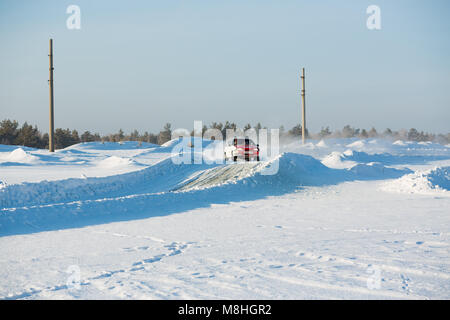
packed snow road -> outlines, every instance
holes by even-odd
[[[6,146],[0,148],[0,268],[0,299],[107,298],[162,298],[166,299],[201,298],[293,298],[377,298],[448,299],[450,290],[450,183],[450,147],[428,143],[393,142],[372,139],[368,140],[328,140],[302,146],[296,143],[283,146],[281,155],[258,163],[178,165],[171,160],[171,144],[162,147],[135,143],[113,144],[88,143],[75,146],[50,154],[44,151]],[[277,167],[276,174],[267,174],[267,169]]]

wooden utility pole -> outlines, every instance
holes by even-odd
[[[302,100],[302,141],[303,145],[305,143],[306,129],[306,114],[305,107],[306,109],[305,94],[305,68],[302,68],[302,76],[301,74],[302,86],[301,94]]]
[[[53,69],[54,71],[53,64],[53,43],[52,39],[50,39],[49,44],[49,109],[49,150],[50,152],[54,152],[54,103],[53,82]]]

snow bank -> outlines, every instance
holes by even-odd
[[[335,169],[327,167],[318,160],[308,155],[292,153],[284,153],[270,161],[234,163],[221,165],[213,164],[174,164],[171,158],[161,161],[150,167],[139,171],[101,178],[85,177],[54,181],[8,185],[0,189],[0,235],[21,233],[102,223],[124,219],[133,219],[176,212],[188,210],[216,203],[228,203],[232,201],[241,201],[285,194],[305,186],[320,186],[340,183],[345,181],[399,178],[405,171],[385,167],[380,164],[361,164],[351,169]]]
[[[390,141],[376,140],[333,139],[310,142],[304,145],[297,141],[280,149],[295,149],[296,152],[286,152],[269,161],[219,164],[174,164],[170,157],[174,147],[181,141],[176,139],[161,147],[147,148],[135,142],[113,143],[87,143],[70,147],[52,154],[45,151],[7,146],[0,146],[0,164],[4,173],[9,171],[26,175],[36,174],[37,167],[54,174],[67,169],[73,170],[73,178],[53,181],[42,181],[37,183],[5,184],[0,183],[0,235],[17,234],[20,228],[25,232],[86,225],[124,219],[140,218],[144,216],[165,215],[220,203],[257,199],[289,193],[306,186],[321,186],[356,180],[398,179],[389,182],[385,189],[398,191],[415,192],[431,190],[442,194],[449,191],[448,167],[420,174],[406,169],[393,169],[390,165],[422,164],[441,159],[450,159],[450,148],[443,145],[410,143],[394,144]],[[219,148],[214,148],[210,140],[192,140],[196,146],[196,141],[202,145],[204,160],[211,161],[220,160],[223,154]],[[105,177],[87,177],[82,175],[88,169],[105,172],[111,176]],[[150,166],[137,171],[120,174],[125,169],[139,170],[143,162]],[[8,167],[8,162],[13,166],[23,163],[27,164],[19,169]],[[6,173],[0,179],[8,181]],[[445,162],[439,165],[444,167],[449,165]],[[364,150],[354,150],[363,146]],[[270,169],[278,169],[269,174]]]
[[[408,144],[406,143],[405,142],[400,140],[395,140],[397,141],[393,142],[393,145],[401,146],[405,146]]]
[[[405,169],[398,169],[390,168],[378,163],[352,165],[351,168],[341,169],[331,168],[325,165],[320,161],[308,155],[292,153],[284,153],[276,158],[266,162],[242,163],[216,167],[200,173],[196,176],[187,180],[185,184],[176,189],[179,190],[195,190],[206,188],[240,184],[248,187],[253,187],[264,188],[268,186],[271,190],[294,190],[298,187],[303,186],[316,186],[334,184],[345,181],[358,180],[396,178],[412,171]],[[270,168],[279,168],[270,175]],[[335,157],[343,156],[335,154]]]
[[[347,145],[348,148],[352,148],[361,149],[365,147],[365,144],[363,140],[359,140],[357,141],[356,141]]]
[[[439,193],[450,194],[450,167],[442,167],[430,170],[422,171],[418,171],[404,176],[398,179],[384,183],[381,187],[382,190],[392,192],[408,193],[427,194],[434,194]]]
[[[423,164],[431,161],[444,160],[449,158],[450,156],[445,154],[440,155],[438,154],[426,154],[422,155],[410,154],[412,155],[404,154],[380,153],[371,154],[361,151],[348,150],[343,152],[341,158],[342,161],[353,161],[357,163],[369,163],[376,162],[381,163],[384,165],[390,165],[413,164]]]
[[[136,162],[131,159],[127,158],[123,158],[115,156],[112,156],[100,161],[97,165],[98,167],[103,168],[113,168],[130,166],[136,164],[134,163]]]
[[[322,158],[322,163],[328,167],[338,169],[351,168],[357,163],[353,161],[346,161],[345,157],[350,153],[346,153],[337,152],[333,152],[327,156],[323,159]],[[351,153],[352,151],[349,152]]]
[[[274,188],[278,188],[284,192],[292,191],[299,186],[313,186],[338,183],[343,181],[356,180],[393,178],[409,172],[395,169],[387,168],[380,164],[361,164],[351,169],[337,169],[329,168],[313,157],[306,155],[291,153],[285,153],[270,161],[224,164],[174,164],[171,158],[161,161],[148,168],[133,172],[106,177],[73,178],[55,181],[44,181],[37,183],[25,183],[6,186],[0,190],[0,207],[7,208],[48,204],[71,201],[76,201],[131,194],[154,193],[209,188],[228,184],[232,185],[241,184],[248,186],[257,184],[262,187],[269,186],[270,191],[277,192]],[[112,156],[100,162],[100,166],[115,166],[130,165],[130,160]],[[235,192],[246,192],[240,189]],[[267,190],[261,192],[266,194]]]
[[[256,192],[266,193],[267,187],[274,192],[281,190],[293,190],[299,186],[335,183],[345,178],[345,173],[334,169],[329,168],[313,157],[306,155],[291,153],[284,153],[279,156],[269,161],[261,162],[239,163],[216,167],[203,172],[188,180],[176,190],[180,191],[195,190],[214,187],[227,187],[227,191],[234,191],[229,187],[235,187],[234,192],[247,192],[254,187],[258,188]]]
[[[5,155],[0,156],[0,162],[7,162],[25,164],[29,164],[36,163],[40,160],[35,156],[26,151],[25,152],[22,148],[18,148],[10,152]]]
[[[0,208],[6,208],[47,204],[70,201],[74,201],[92,199],[97,199],[102,197],[117,196],[128,194],[151,192],[162,192],[170,190],[183,181],[194,172],[205,168],[208,166],[186,165],[175,165],[170,158],[159,162],[152,166],[141,170],[128,173],[105,177],[72,178],[68,179],[53,181],[43,181],[36,183],[25,183],[9,185],[0,190]],[[115,165],[117,160],[110,160]]]
[[[398,169],[387,167],[380,163],[374,162],[364,164],[358,164],[353,167],[349,170],[359,176],[363,177],[367,179],[371,177],[381,179],[389,177],[393,177],[406,174],[412,172],[408,169]]]

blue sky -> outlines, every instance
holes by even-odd
[[[233,120],[240,125],[261,123],[269,127],[291,127],[300,122],[299,71],[305,66],[307,74],[307,111],[308,129],[317,131],[324,126],[340,130],[345,124],[368,129],[373,126],[380,130],[410,128],[434,132],[450,132],[450,3],[445,0],[421,1],[407,0],[385,1],[378,0],[320,1],[82,1],[23,1],[1,0],[0,8],[0,119],[9,118],[38,125],[43,132],[48,129],[48,38],[54,38],[55,90],[55,127],[111,133],[119,129],[158,132],[167,121],[175,128],[181,127],[192,129],[194,120],[201,120],[206,124],[216,121]],[[66,8],[73,3],[81,8],[81,30],[66,29]],[[368,30],[366,8],[373,3],[381,8],[381,30]]]

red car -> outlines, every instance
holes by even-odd
[[[237,161],[238,158],[243,159],[247,161],[253,160],[260,161],[259,154],[259,145],[254,143],[251,139],[247,138],[234,138],[227,143],[224,149],[224,155],[226,160],[230,160]]]

